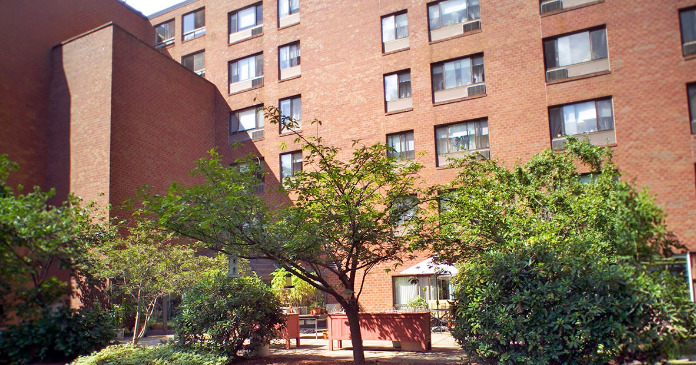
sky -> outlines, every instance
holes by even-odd
[[[148,16],[154,13],[167,8],[182,2],[186,0],[124,0],[128,5],[138,10],[146,16]]]

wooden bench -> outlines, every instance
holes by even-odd
[[[296,341],[296,347],[300,347],[300,340],[299,317],[299,313],[286,313],[286,326],[281,332],[282,337],[286,340],[286,349],[290,349],[291,341],[294,338]]]
[[[359,313],[362,340],[375,340],[400,341],[402,350],[415,351],[427,351],[431,349],[430,312],[386,312],[382,313]],[[350,340],[350,330],[346,313],[333,313],[328,315],[327,323],[328,329],[329,350],[333,351],[333,341],[338,340],[338,347],[342,348],[342,340]]]

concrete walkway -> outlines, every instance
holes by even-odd
[[[425,364],[459,364],[466,358],[466,354],[457,344],[449,332],[431,334],[432,350],[427,352],[418,352],[404,351],[393,348],[391,341],[364,341],[365,355],[366,360],[376,361],[380,363]],[[321,338],[321,333],[316,340],[314,333],[308,334],[303,332],[299,347],[295,347],[295,340],[291,340],[291,346],[289,350],[285,349],[285,340],[274,340],[271,345],[271,357],[280,356],[284,358],[296,357],[308,360],[322,360],[331,359],[337,361],[352,361],[352,349],[350,341],[343,341],[343,349],[328,350],[328,340]],[[145,346],[156,346],[166,339],[172,339],[172,335],[149,336],[141,339],[138,344]],[[125,343],[129,342],[127,338],[119,342]]]

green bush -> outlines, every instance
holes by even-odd
[[[540,244],[518,248],[512,252],[491,251],[463,266],[457,281],[455,318],[452,334],[468,353],[482,362],[506,364],[605,364],[612,360],[653,360],[674,355],[679,337],[689,335],[692,330],[687,324],[693,323],[693,305],[687,304],[688,298],[674,300],[670,296],[678,294],[668,281],[660,279],[659,275],[626,263],[609,262],[601,257],[573,257],[561,254]]]
[[[230,278],[219,272],[207,277],[183,296],[177,319],[176,340],[179,345],[229,356],[231,358],[247,355],[253,350],[267,343],[277,335],[277,326],[284,324],[285,319],[280,310],[279,301],[270,288],[256,277]],[[243,343],[248,340],[248,345]]]
[[[226,356],[221,356],[209,353],[205,354],[183,349],[173,345],[168,345],[152,347],[144,347],[128,345],[117,345],[111,346],[87,356],[78,357],[71,365],[183,365],[227,365],[229,361]]]
[[[31,321],[23,321],[16,325],[12,325],[0,332],[0,364],[19,364],[43,359],[60,360],[71,359],[78,355],[85,354],[100,349],[109,344],[115,335],[114,327],[107,314],[102,309],[84,309],[76,310],[66,307],[62,307],[54,310],[43,310],[41,318]]]

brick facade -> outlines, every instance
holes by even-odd
[[[327,142],[347,149],[355,138],[366,143],[385,142],[386,134],[413,129],[416,153],[424,152],[416,159],[426,166],[421,175],[430,183],[443,183],[454,177],[454,172],[436,166],[435,126],[488,117],[491,156],[512,164],[551,146],[548,107],[603,97],[612,97],[616,142],[613,146],[619,168],[626,172],[625,178],[647,187],[667,213],[669,226],[690,249],[696,250],[696,179],[694,171],[696,141],[690,132],[686,83],[696,81],[696,61],[682,56],[678,10],[696,5],[694,0],[637,2],[628,0],[611,0],[592,2],[584,6],[541,16],[538,1],[481,1],[481,30],[437,42],[429,42],[427,2],[390,0],[381,2],[300,1],[300,24],[278,29],[277,1],[263,1],[263,35],[228,45],[228,13],[258,2],[198,0],[154,17],[152,25],[175,19],[177,33],[174,44],[162,50],[177,60],[183,55],[202,50],[206,52],[206,77],[216,85],[233,110],[258,104],[277,105],[280,98],[301,94],[304,122],[316,118],[325,122],[321,127],[304,127],[303,133],[322,136]],[[546,83],[543,39],[600,26],[606,28],[610,72],[557,83]],[[484,54],[486,96],[449,103],[433,104],[431,80],[431,64],[474,54]],[[264,87],[228,95],[228,61],[259,52],[264,54]],[[410,68],[413,106],[411,111],[386,115],[384,108],[383,74]],[[404,10],[408,13],[409,49],[388,54],[382,52],[380,16]],[[382,309],[393,305],[391,276],[399,273],[398,269],[387,275],[381,266],[368,278],[361,304],[367,309]],[[277,127],[265,125],[263,139],[245,144],[252,145],[266,158],[272,180],[278,181],[281,142],[292,144],[292,137],[279,135]],[[278,46],[295,41],[301,41],[301,78],[278,82]],[[206,35],[186,42],[180,38],[182,15],[203,7],[206,12]],[[230,158],[240,155],[240,151],[230,151]]]
[[[538,0],[480,0],[480,30],[431,43],[426,0],[387,0],[376,2],[318,1],[300,0],[300,23],[279,29],[278,1],[263,0],[263,34],[229,45],[228,14],[261,1],[191,0],[153,16],[145,30],[142,18],[124,8],[114,11],[111,0],[99,0],[95,10],[88,5],[44,25],[48,31],[68,21],[75,31],[56,34],[53,40],[43,40],[44,50],[10,55],[9,63],[0,63],[3,105],[19,105],[0,109],[0,120],[11,132],[0,137],[0,151],[18,155],[20,162],[32,162],[19,181],[42,182],[44,173],[60,191],[75,191],[93,199],[98,192],[107,194],[105,201],[117,204],[134,194],[134,188],[147,182],[161,188],[182,177],[206,150],[217,146],[228,161],[251,152],[264,157],[268,168],[267,187],[279,182],[281,142],[292,146],[294,137],[280,134],[277,126],[264,125],[262,139],[245,142],[236,149],[229,148],[228,112],[260,104],[277,106],[280,99],[301,94],[304,134],[322,136],[326,142],[347,149],[356,138],[367,144],[386,141],[386,134],[413,130],[417,160],[426,166],[421,175],[429,183],[445,183],[456,172],[437,166],[435,126],[483,118],[488,120],[491,156],[511,164],[551,147],[549,107],[611,96],[616,143],[611,143],[619,167],[626,173],[624,178],[648,188],[668,214],[667,223],[685,245],[696,252],[696,140],[691,133],[686,84],[696,81],[696,59],[683,56],[678,10],[696,6],[696,0],[598,0],[573,9],[541,15]],[[606,29],[609,71],[557,82],[546,82],[543,40],[598,27]],[[486,95],[434,104],[431,65],[471,55],[483,55]],[[393,305],[391,277],[428,256],[424,254],[387,274],[381,266],[368,277],[361,301],[364,309],[384,309]],[[229,61],[263,52],[263,87],[229,94]],[[412,110],[385,114],[384,74],[410,69]],[[382,52],[381,16],[405,10],[408,16],[408,49],[386,54]],[[297,41],[301,44],[301,77],[279,81],[279,46]],[[205,7],[205,35],[183,42],[182,15]],[[154,51],[152,26],[174,19],[174,43]],[[205,77],[199,77],[177,64],[182,56],[205,50]],[[117,25],[103,28],[54,49],[52,66],[38,55],[50,46],[107,22],[111,15]],[[24,76],[43,85],[41,90],[8,91],[28,82],[9,77],[11,67],[24,67]],[[5,33],[24,30],[41,39],[39,33],[15,23]],[[16,5],[2,4],[0,10],[31,12]],[[44,157],[46,147],[58,155],[55,165]],[[266,195],[271,202],[287,203],[282,196]],[[309,120],[322,119],[323,126],[309,126]],[[31,124],[17,121],[31,114]],[[43,132],[50,113],[49,133]],[[51,113],[46,112],[49,90]],[[52,18],[40,12],[32,16]]]

